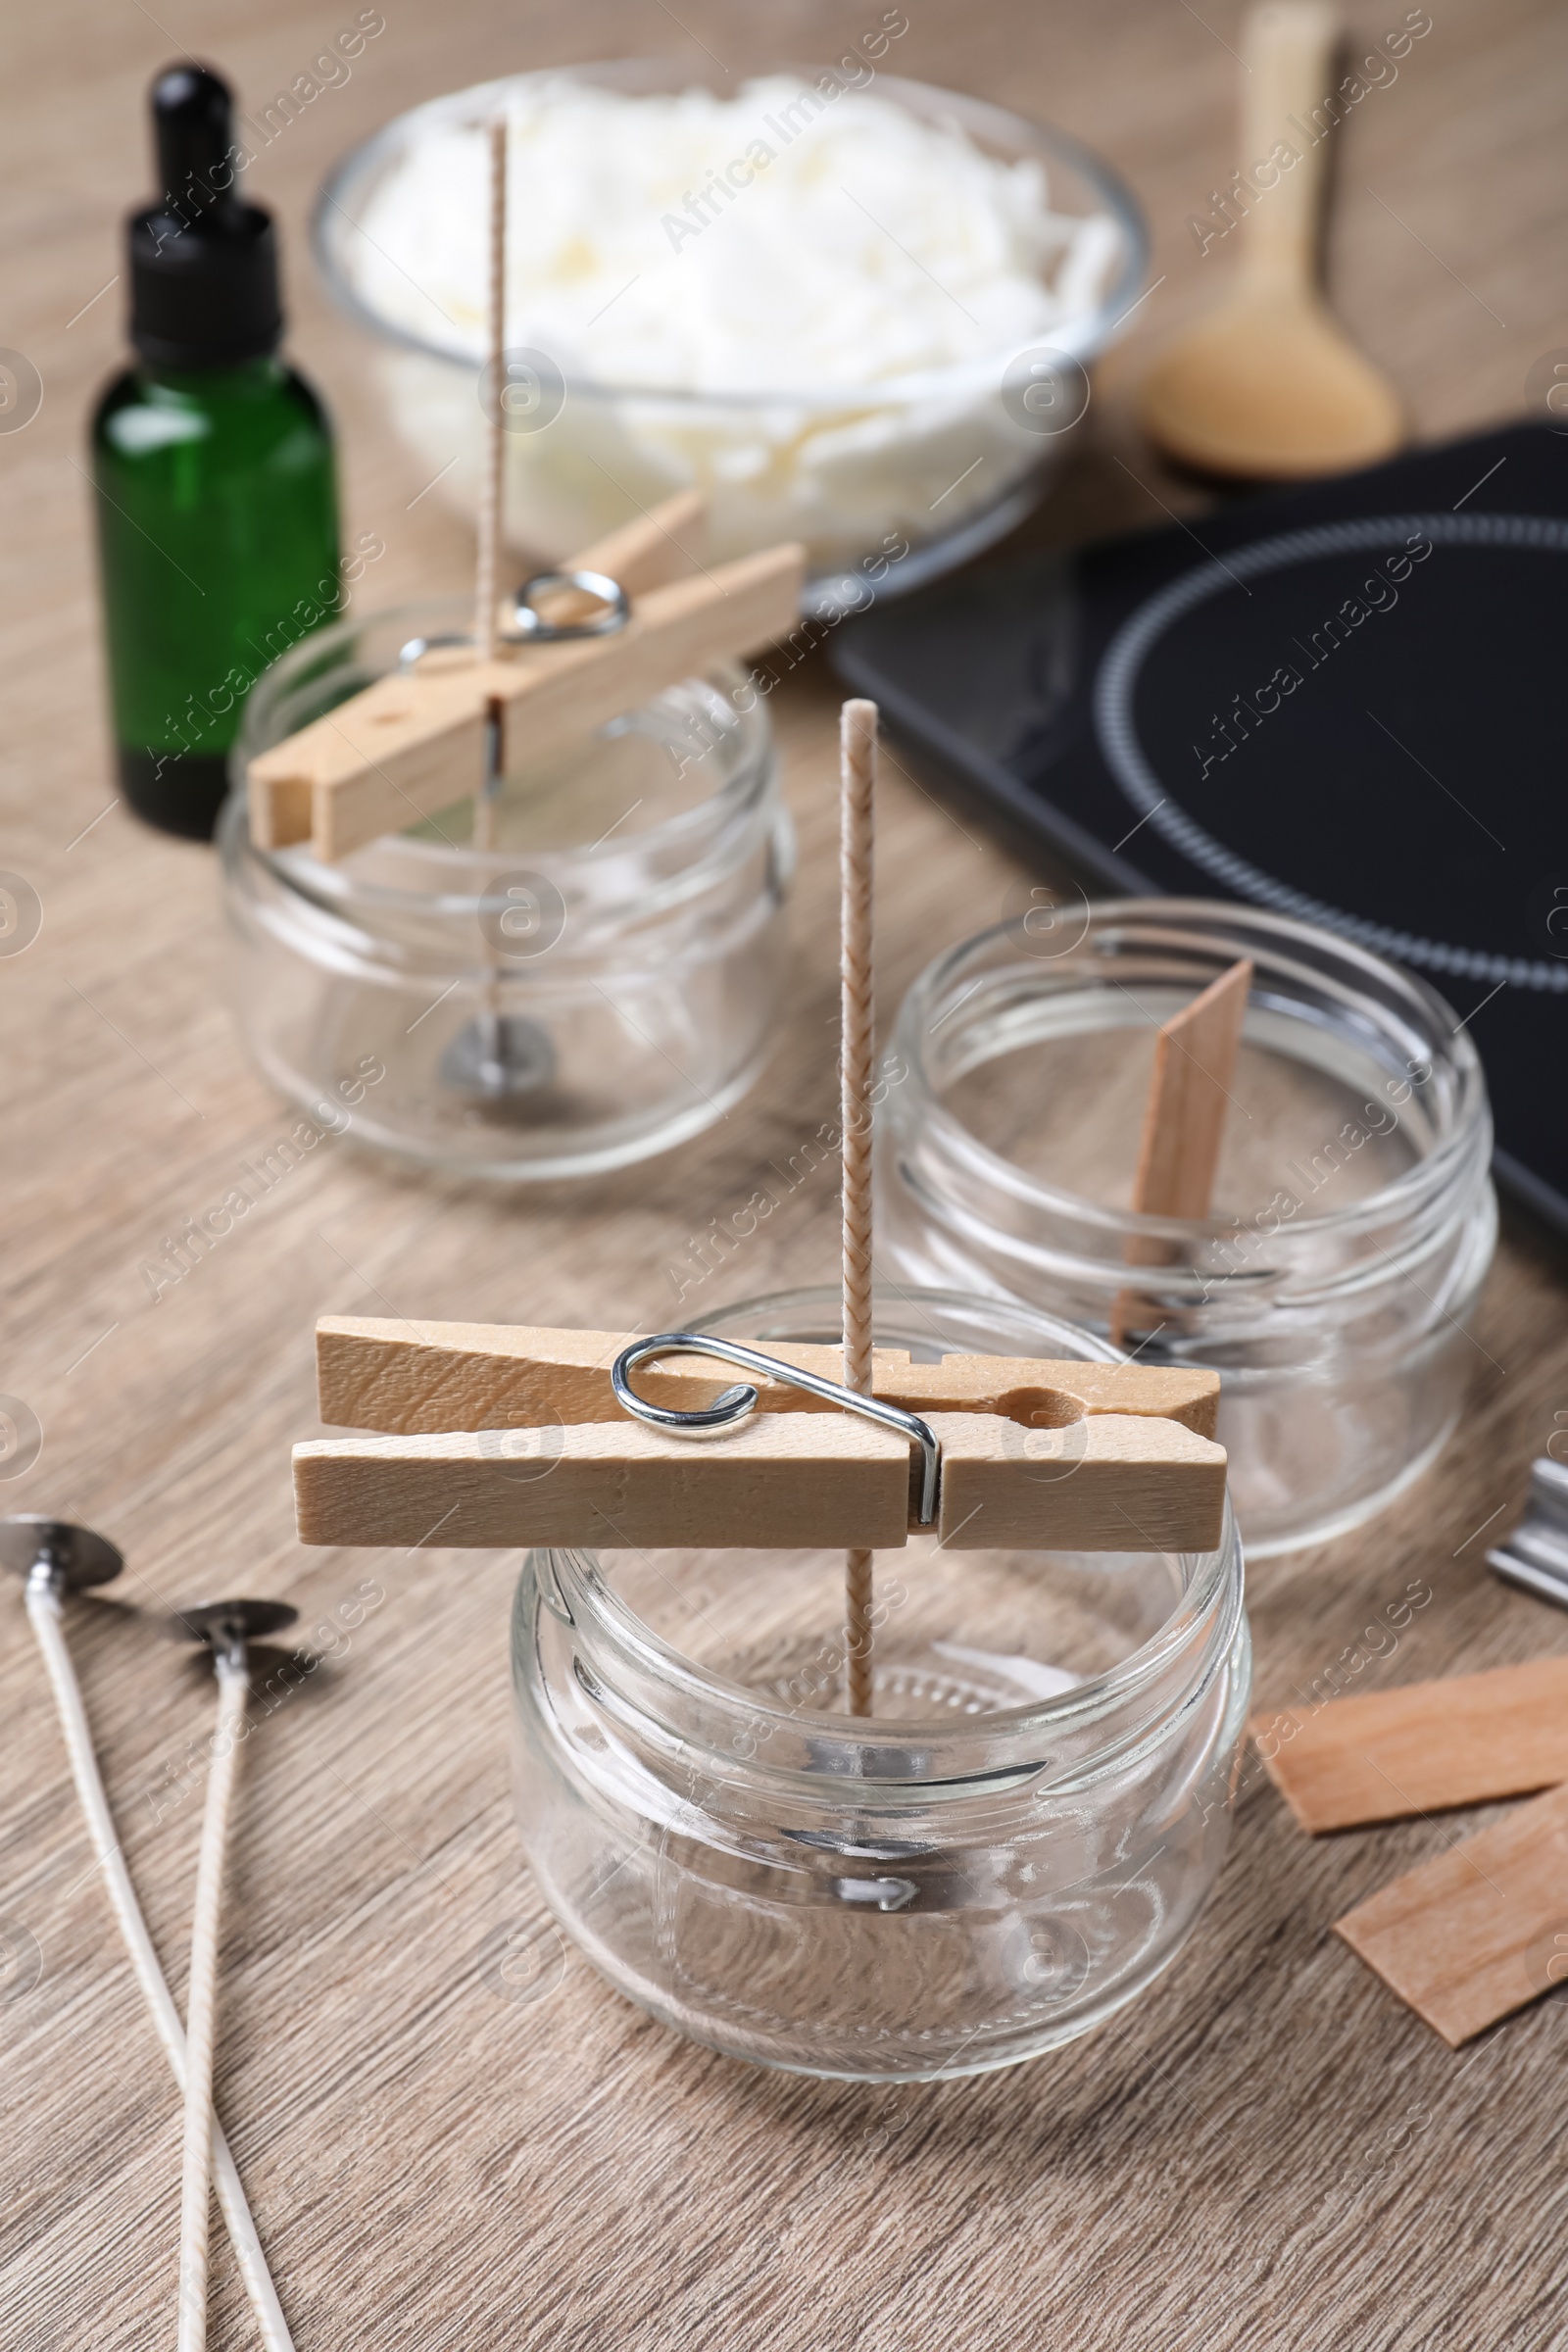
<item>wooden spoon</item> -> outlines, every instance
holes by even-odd
[[[1247,219],[1239,284],[1219,309],[1156,357],[1140,390],[1141,418],[1150,436],[1179,462],[1204,471],[1256,479],[1310,477],[1369,465],[1393,452],[1402,440],[1400,411],[1391,383],[1353,346],[1330,313],[1318,288],[1315,250],[1322,196],[1325,138],[1313,117],[1331,90],[1340,18],[1323,0],[1266,0],[1244,21],[1244,172],[1251,176],[1265,158],[1295,154],[1272,186],[1261,187]]]

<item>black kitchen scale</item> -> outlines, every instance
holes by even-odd
[[[1167,529],[970,571],[841,627],[832,643],[835,666],[938,781],[1029,854],[1046,850],[1101,893],[1239,899],[1335,930],[1421,974],[1454,1005],[1484,1060],[1496,1122],[1498,1181],[1568,1239],[1568,434],[1533,423],[1431,450],[1300,491],[1252,500]]]

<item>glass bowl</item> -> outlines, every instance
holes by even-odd
[[[1147,1990],[1187,1940],[1222,1863],[1250,1672],[1240,1544],[1228,1508],[1219,1547],[1203,1554],[971,1550],[920,1537],[875,1557],[872,1717],[845,1713],[844,1554],[807,1551],[533,1551],[524,1564],[513,1621],[516,1796],[528,1862],[557,1920],[615,1986],[671,2027],[740,2059],[816,2075],[888,2081],[972,2074],[1029,2059],[1084,2034]],[[883,1288],[876,1297],[876,1340],[927,1362],[955,1352],[1115,1361],[1091,1336],[1025,1308],[950,1293]],[[753,1344],[838,1340],[839,1294],[820,1288],[715,1310],[695,1327]]]
[[[1045,167],[1052,212],[1106,217],[1114,238],[1099,298],[1033,345],[858,386],[799,384],[727,392],[598,382],[564,362],[550,397],[511,422],[506,442],[508,532],[534,560],[557,562],[677,491],[697,486],[709,495],[711,552],[723,560],[796,537],[808,547],[808,610],[832,619],[884,594],[905,593],[992,544],[1022,519],[1071,442],[1092,367],[1138,297],[1147,268],[1148,236],[1137,201],[1109,165],[1062,133],[974,98],[877,73],[868,88],[927,122],[959,125],[987,154]],[[381,343],[377,366],[393,425],[454,505],[471,514],[477,506],[482,439],[477,352],[431,302],[428,335],[384,316],[358,283],[364,217],[379,186],[423,136],[490,117],[510,93],[559,77],[631,95],[676,94],[705,83],[724,94],[728,76],[682,61],[635,59],[511,77],[443,96],[395,119],[338,163],[314,213],[314,246],[327,288],[341,309]],[[1061,370],[1037,398],[1028,363],[1048,348]]]

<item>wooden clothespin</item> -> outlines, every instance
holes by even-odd
[[[792,543],[706,570],[699,558],[702,500],[683,496],[578,555],[567,570],[600,573],[616,582],[630,601],[629,616],[616,630],[559,642],[503,646],[492,662],[469,657],[450,666],[429,662],[384,677],[253,760],[248,772],[253,840],[272,850],[309,840],[314,856],[330,863],[388,831],[397,831],[468,798],[480,787],[491,705],[499,705],[506,726],[523,730],[530,755],[540,755],[586,734],[675,681],[752,653],[787,633],[798,619],[806,551]]]
[[[869,1400],[840,1386],[841,1350],[782,1346],[763,1357],[729,1341],[667,1334],[656,1344],[602,1333],[327,1319],[318,1328],[322,1418],[393,1434],[305,1443],[294,1451],[300,1540],[311,1544],[694,1546],[895,1548],[921,1530],[967,1547],[1207,1550],[1220,1541],[1227,1456],[1210,1439],[1218,1380],[1207,1372],[958,1356],[917,1365],[899,1351],[877,1350]],[[631,1385],[643,1359],[663,1355],[665,1368]],[[738,1362],[749,1374],[740,1389],[721,1367]]]

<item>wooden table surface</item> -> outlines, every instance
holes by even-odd
[[[518,1194],[415,1179],[329,1145],[156,1305],[140,1268],[294,1118],[242,1060],[220,995],[220,914],[211,854],[146,832],[111,804],[82,467],[85,407],[121,348],[118,216],[148,182],[142,89],[183,42],[227,70],[253,105],[303,72],[337,19],[290,0],[67,0],[12,16],[3,125],[7,341],[42,370],[42,414],[0,443],[4,860],[40,894],[42,934],[0,967],[5,1070],[4,1389],[38,1417],[43,1452],[0,1501],[85,1517],[126,1548],[130,1573],[72,1625],[126,1851],[177,1992],[182,1989],[208,1696],[155,1632],[163,1605],[236,1587],[293,1597],[341,1660],[271,1716],[247,1752],[223,2026],[221,2103],[302,2352],[504,2347],[1071,2347],[1530,2348],[1568,2341],[1557,2308],[1568,2008],[1551,1999],[1453,2055],[1328,1934],[1334,1916],[1469,1825],[1434,1820],[1310,1843],[1250,1774],[1221,1885],[1181,1961],[1134,2009],[1057,2058],[973,2082],[864,2089],[758,2073],[682,2044],[563,1952],[533,1999],[498,1972],[507,1939],[540,1918],[510,1816],[504,1634],[514,1557],[307,1553],[293,1542],[286,1447],[313,1430],[312,1321],[322,1310],[659,1327],[669,1319],[665,1265],[832,1108],[832,680],[808,666],[775,702],[804,856],[793,912],[799,956],[776,1057],[753,1097],[702,1141],[602,1184]],[[1,1594],[3,1894],[0,2339],[19,2352],[97,2352],[173,2342],[178,2127],[171,2084],[113,1935],[16,1592]],[[1330,259],[1337,302],[1429,438],[1523,413],[1530,362],[1567,340],[1563,168],[1568,19],[1542,0],[1432,0],[1433,26],[1346,133]],[[348,526],[385,538],[366,604],[466,580],[472,545],[381,424],[362,344],[326,311],[304,247],[311,191],[344,148],[410,102],[507,70],[624,53],[714,54],[732,70],[832,52],[881,13],[844,0],[604,0],[578,10],[384,0],[386,29],[261,158],[252,183],[284,221],[294,348],[340,419]],[[1435,1597],[1361,1688],[1568,1648],[1568,1619],[1495,1585],[1479,1561],[1568,1399],[1562,1275],[1516,1233],[1501,1250],[1479,1321],[1471,1415],[1442,1467],[1371,1529],[1251,1576],[1259,1700],[1281,1700],[1324,1671],[1414,1576]],[[1183,226],[1234,165],[1235,0],[908,2],[896,70],[1049,116],[1109,153],[1155,223],[1155,277],[1131,359],[1209,298],[1223,269]],[[885,1016],[932,952],[993,920],[1015,868],[895,770],[883,799],[879,980]],[[1188,500],[1139,444],[1112,390],[1041,527],[1061,536],[1145,519]],[[724,1277],[730,1297],[833,1274],[835,1199],[823,1177],[768,1221]],[[255,2340],[223,2252],[213,2343]],[[1355,18],[1374,36],[1400,20],[1393,0]],[[386,1596],[352,1624],[362,1578]]]

